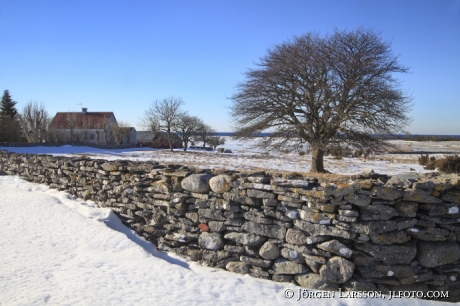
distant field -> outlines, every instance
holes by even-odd
[[[181,164],[196,168],[205,168],[217,170],[228,170],[253,171],[264,170],[274,172],[295,172],[306,173],[310,170],[311,154],[301,156],[297,153],[289,153],[270,152],[259,149],[253,148],[254,142],[244,143],[235,140],[231,137],[226,137],[226,144],[220,147],[232,150],[232,154],[220,154],[214,151],[190,150],[184,153],[179,149],[172,153],[167,150],[158,150],[147,148],[136,148],[112,150],[106,150],[87,147],[77,147],[69,146],[53,147],[11,148],[6,147],[0,148],[19,153],[29,153],[71,156],[82,155],[94,158],[102,158],[110,160],[120,159],[156,161],[162,163],[170,163]],[[423,172],[432,172],[419,165],[417,160],[421,152],[455,152],[460,153],[460,141],[438,142],[425,142],[394,140],[390,141],[398,147],[397,151],[402,151],[406,154],[390,154],[372,155],[366,159],[345,157],[341,159],[337,159],[332,156],[325,156],[324,164],[326,169],[332,173],[339,174],[360,174],[364,168],[372,168],[377,173],[396,174],[412,171]],[[448,153],[439,153],[434,156],[441,157]]]

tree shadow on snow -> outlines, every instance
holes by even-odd
[[[109,215],[106,219],[100,220],[105,223],[105,225],[114,230],[126,235],[128,239],[129,239],[143,248],[147,252],[156,257],[164,260],[168,262],[182,267],[190,270],[189,264],[179,259],[174,258],[170,256],[165,252],[158,251],[153,243],[147,241],[143,238],[137,235],[137,233],[132,230],[122,223],[120,219],[116,215],[113,211],[110,211]]]

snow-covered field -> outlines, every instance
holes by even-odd
[[[29,183],[15,176],[0,176],[0,305],[210,305],[302,305],[313,303],[317,306],[336,305],[374,305],[378,306],[399,305],[446,305],[445,303],[414,299],[391,299],[387,296],[374,299],[356,299],[343,297],[337,291],[334,298],[299,298],[299,291],[306,290],[292,284],[277,283],[209,268],[157,251],[154,246],[125,227],[109,209],[98,208],[94,202],[77,199],[66,193],[50,189],[46,186]],[[288,288],[294,295],[291,299],[285,298],[284,294]]]
[[[24,153],[47,154],[68,156],[77,155],[83,155],[93,158],[101,158],[109,160],[121,159],[140,160],[151,160],[163,163],[183,164],[190,167],[214,169],[241,170],[250,171],[265,170],[279,172],[309,172],[311,162],[311,155],[288,154],[264,151],[250,148],[254,143],[241,143],[234,140],[230,137],[226,137],[226,144],[220,147],[232,150],[232,154],[220,154],[214,151],[189,150],[187,153],[177,149],[173,153],[168,150],[155,150],[147,148],[137,148],[114,150],[107,150],[84,147],[65,146],[57,147],[0,147],[0,150],[5,149],[13,152]],[[325,168],[332,173],[341,174],[360,174],[364,168],[372,168],[376,173],[397,174],[411,171],[426,172],[417,162],[417,158],[421,155],[416,151],[460,152],[460,141],[436,142],[393,141],[403,151],[413,151],[415,154],[393,154],[371,155],[368,159],[360,158],[345,158],[338,160],[331,156],[326,156],[324,162]],[[444,154],[434,154],[441,158]]]

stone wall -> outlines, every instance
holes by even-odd
[[[326,290],[368,291],[413,290],[421,291],[440,290],[449,292],[449,301],[460,301],[460,282],[457,278],[460,270],[460,177],[456,175],[424,174],[411,173],[392,177],[371,173],[355,176],[353,181],[321,182],[312,177],[300,180],[285,179],[262,172],[249,174],[230,172],[217,174],[173,164],[161,165],[155,162],[113,161],[9,153],[0,150],[0,174],[19,175],[26,180],[66,191],[86,200],[91,199],[103,207],[110,207],[126,225],[157,245],[159,249],[175,252],[206,265],[280,282],[293,282],[307,288]]]

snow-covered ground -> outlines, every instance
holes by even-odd
[[[101,158],[109,160],[121,159],[140,160],[151,160],[163,163],[183,164],[192,167],[213,169],[242,170],[251,171],[264,170],[280,172],[306,172],[310,171],[311,154],[304,155],[269,152],[251,148],[254,143],[241,143],[234,140],[230,137],[226,137],[226,144],[220,147],[232,150],[232,154],[220,154],[215,151],[190,150],[186,152],[177,149],[173,153],[168,150],[155,150],[148,148],[136,148],[113,150],[96,149],[89,147],[62,146],[58,147],[0,147],[0,150],[5,149],[12,152],[23,153],[46,154],[69,156],[76,155],[83,155],[93,158]],[[360,174],[364,168],[372,168],[376,173],[394,174],[403,173],[411,171],[426,172],[417,162],[418,156],[417,151],[460,152],[460,141],[438,142],[391,141],[404,151],[413,151],[415,154],[385,154],[371,156],[367,159],[361,158],[344,158],[339,160],[331,156],[326,156],[324,162],[325,168],[332,173],[341,174]],[[444,154],[436,154],[438,158]]]
[[[313,302],[316,306],[337,305],[374,305],[378,306],[399,305],[446,305],[445,303],[414,299],[389,299],[389,297],[370,299],[345,298],[337,292],[334,298],[299,298],[299,292],[304,289],[292,284],[271,282],[202,266],[156,250],[154,246],[125,227],[109,209],[98,208],[94,202],[77,199],[66,193],[54,190],[42,185],[29,183],[15,176],[0,176],[0,305],[196,305],[304,305]],[[286,290],[294,290],[292,299],[285,298]]]

